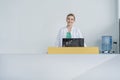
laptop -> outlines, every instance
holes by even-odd
[[[62,47],[84,47],[84,38],[63,38],[62,41]]]

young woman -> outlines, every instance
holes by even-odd
[[[63,46],[62,45],[62,39],[65,38],[83,38],[83,37],[80,31],[77,27],[73,26],[73,25],[75,21],[75,15],[71,13],[67,15],[66,19],[67,25],[66,26],[61,28],[59,31],[58,35],[57,36],[57,40],[56,45],[59,47]]]

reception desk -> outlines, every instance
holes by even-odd
[[[99,54],[99,48],[97,47],[48,47],[48,54]]]

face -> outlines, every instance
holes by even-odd
[[[67,26],[72,26],[75,20],[73,16],[68,16],[66,20],[67,24]]]

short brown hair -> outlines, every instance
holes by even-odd
[[[68,16],[73,16],[75,21],[75,15],[73,13],[69,13],[71,14],[68,14],[66,18],[70,17]]]

